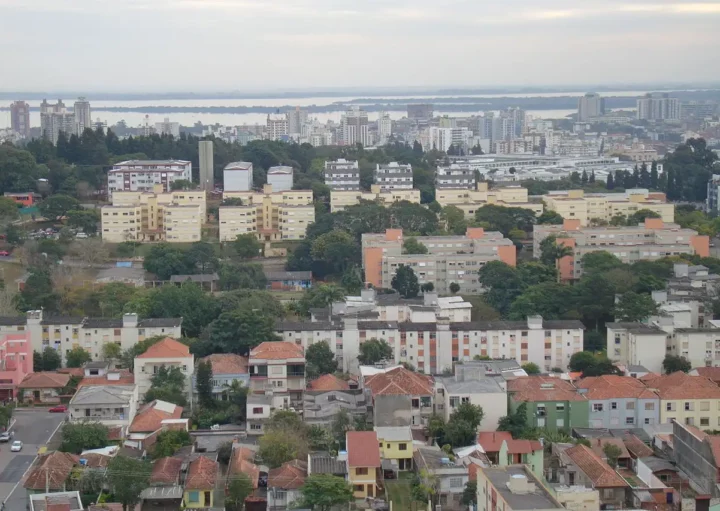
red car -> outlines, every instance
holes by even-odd
[[[63,405],[59,405],[49,409],[49,412],[54,413],[63,413],[67,412],[67,406]]]
[[[5,250],[1,250],[3,251],[0,251],[0,256],[9,256],[10,254],[11,253]]]

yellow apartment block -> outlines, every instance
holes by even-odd
[[[417,189],[395,189],[382,192],[379,185],[371,185],[371,191],[356,190],[358,191],[331,191],[330,202],[331,212],[341,211],[349,206],[359,204],[361,200],[374,201],[378,201],[384,205],[388,205],[397,202],[405,201],[420,204],[420,191]]]
[[[628,190],[625,195],[621,193],[599,194],[589,194],[585,195],[583,190],[569,190],[560,192],[553,192],[542,197],[548,209],[555,211],[565,219],[572,219],[579,220],[581,226],[588,226],[593,219],[608,222],[616,215],[629,216],[642,209],[646,209],[657,213],[665,223],[674,223],[674,205],[666,202],[664,193],[650,193],[644,190]]]
[[[464,211],[466,219],[472,219],[479,208],[490,204],[507,207],[517,207],[532,210],[537,216],[543,212],[543,203],[530,203],[528,196],[528,190],[520,186],[508,186],[490,189],[487,182],[478,182],[475,190],[461,189],[436,189],[436,201],[443,207],[452,205]]]
[[[159,184],[155,192],[117,191],[112,194],[113,205],[101,207],[102,238],[106,241],[117,243],[127,241],[141,241],[193,242],[201,240],[201,228],[206,216],[206,197],[204,191],[182,191],[162,192]]]
[[[219,237],[221,242],[235,240],[239,234],[255,233],[260,241],[300,240],[305,237],[307,226],[315,221],[315,210],[313,202],[313,194],[311,190],[288,190],[280,192],[273,192],[271,185],[265,185],[263,192],[227,192],[223,194],[223,199],[236,198],[241,199],[243,205],[235,206],[220,206],[219,211]]]

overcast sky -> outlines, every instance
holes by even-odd
[[[720,81],[720,1],[653,0],[165,0],[0,0],[0,91],[213,91],[350,87],[556,85]]]

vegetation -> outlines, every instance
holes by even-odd
[[[671,374],[675,372],[680,371],[687,373],[691,370],[692,367],[691,364],[685,357],[673,355],[667,355],[664,359],[662,364],[665,374]]]
[[[385,340],[379,340],[375,338],[371,338],[360,344],[358,359],[361,365],[373,365],[384,360],[392,360],[394,356],[392,348]]]
[[[337,506],[344,506],[353,501],[353,493],[352,488],[349,483],[342,478],[326,474],[311,474],[306,480],[300,490],[301,494],[301,501],[300,506],[319,511],[330,511]]]
[[[95,449],[105,447],[109,444],[108,439],[109,432],[106,426],[98,422],[82,422],[78,423],[67,423],[62,426],[62,443],[60,447],[61,451],[79,455],[83,450]]]
[[[155,400],[161,400],[172,403],[178,406],[185,406],[187,402],[187,396],[185,376],[180,368],[176,366],[161,366],[155,374],[151,378],[151,386],[145,396],[145,402],[149,403]]]
[[[306,363],[306,375],[308,379],[313,379],[325,374],[333,374],[337,369],[337,362],[333,353],[329,345],[325,342],[315,342],[307,348],[305,353]]]
[[[158,459],[164,457],[173,456],[181,447],[185,446],[192,445],[192,440],[188,432],[184,430],[169,430],[161,432],[158,436],[156,444],[153,447],[153,458]]]
[[[411,267],[406,265],[400,264],[395,274],[392,279],[391,284],[392,288],[396,290],[403,298],[413,298],[418,296],[420,290],[417,276]]]
[[[106,475],[108,485],[117,502],[121,503],[124,511],[134,508],[140,501],[140,496],[142,491],[149,486],[149,482],[152,466],[148,460],[138,460],[120,455],[117,455],[109,462]]]

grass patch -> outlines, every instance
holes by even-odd
[[[414,500],[411,491],[411,480],[412,474],[401,472],[398,480],[394,481],[390,480],[385,481],[386,496],[388,500],[392,502],[394,511],[411,511],[413,508],[413,504]]]

